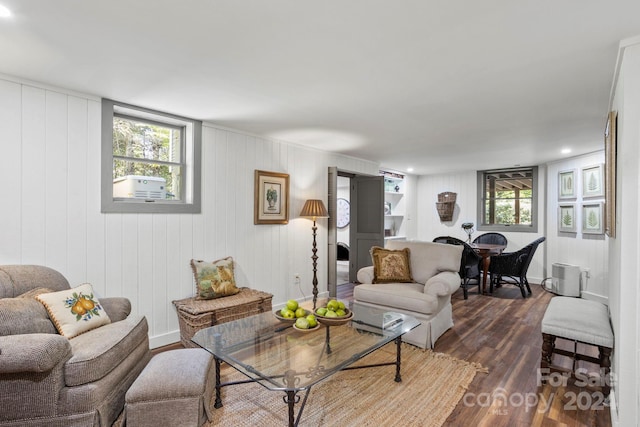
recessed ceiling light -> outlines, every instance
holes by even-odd
[[[2,5],[0,5],[0,17],[10,17],[11,15],[11,11],[6,7]]]
[[[407,173],[408,171],[409,173],[414,171],[414,168],[412,167],[408,167],[407,169]]]
[[[572,150],[569,148],[563,148],[561,151],[562,154],[567,154],[571,153]]]

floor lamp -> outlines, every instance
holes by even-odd
[[[328,212],[323,203],[322,200],[310,199],[305,202],[299,217],[310,218],[313,222],[313,245],[312,249],[313,271],[313,310],[315,313],[318,292],[317,285],[318,287],[317,270],[317,258],[318,260],[316,240],[317,231],[316,220],[319,218],[325,218],[329,217]]]

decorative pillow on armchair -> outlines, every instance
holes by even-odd
[[[112,322],[98,300],[94,295],[91,284],[87,283],[74,288],[57,292],[39,294],[35,298],[44,305],[51,319],[59,333],[69,339],[88,331]]]
[[[393,250],[385,249],[377,246],[373,246],[370,251],[374,269],[374,276],[373,283],[392,283],[396,282],[400,283],[413,281],[410,269],[410,251],[408,247],[401,250]]]
[[[191,264],[194,274],[197,290],[196,299],[210,299],[233,295],[240,291],[236,286],[234,275],[234,266],[232,257],[227,257],[222,259],[211,262],[211,263],[200,260],[191,260]]]

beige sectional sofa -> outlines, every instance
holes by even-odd
[[[460,288],[461,279],[459,273],[462,251],[462,246],[419,241],[402,241],[390,240],[386,244],[384,248],[394,250],[409,248],[410,254],[409,261],[413,283],[374,283],[374,266],[362,268],[357,274],[358,284],[354,289],[354,315],[357,320],[358,307],[371,307],[408,314],[415,317],[422,322],[421,326],[402,336],[404,341],[422,348],[433,348],[436,341],[444,332],[453,326],[451,295]]]
[[[100,302],[110,319],[110,323],[68,339],[57,332],[42,304],[29,295],[37,288],[46,288],[51,291],[63,291],[71,288],[64,276],[55,270],[42,266],[15,265],[0,267],[0,426],[87,427],[111,426],[124,407],[125,393],[151,358],[146,318],[130,314],[131,306],[126,298],[101,298]]]

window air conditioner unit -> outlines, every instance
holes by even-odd
[[[580,285],[581,277],[581,271],[579,266],[560,263],[552,263],[552,278],[550,291],[559,295],[575,297],[580,297],[581,293]]]
[[[114,179],[113,184],[113,197],[122,198],[149,199],[156,199],[161,200],[166,199],[166,180],[160,177],[132,175],[128,175],[120,178]]]

